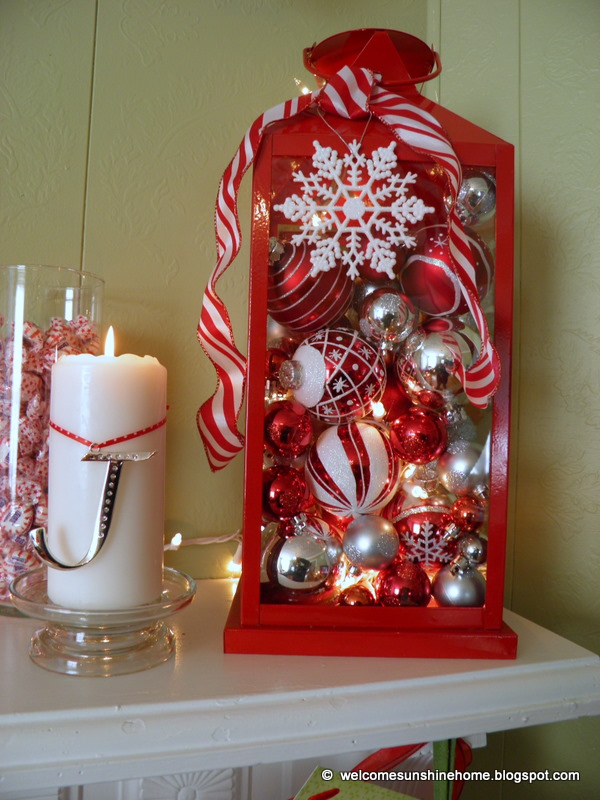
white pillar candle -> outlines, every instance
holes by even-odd
[[[108,610],[125,609],[157,600],[162,590],[165,466],[165,425],[101,450],[131,453],[156,450],[156,455],[143,462],[124,462],[119,483],[110,529],[104,546],[91,562],[75,569],[64,570],[48,567],[48,594],[51,602],[68,608],[86,610]],[[166,417],[166,369],[153,357],[128,354],[117,356],[63,355],[52,368],[50,419],[53,424],[84,440],[99,443],[133,434],[155,425]],[[84,558],[89,548],[102,498],[107,462],[81,462],[90,447],[51,427],[49,438],[49,482],[47,543],[51,554],[62,562],[73,564]]]

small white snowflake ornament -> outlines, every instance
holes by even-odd
[[[435,210],[414,194],[409,194],[409,187],[417,181],[416,174],[409,172],[402,176],[397,170],[396,141],[373,150],[370,159],[360,152],[360,143],[355,140],[348,145],[349,153],[342,157],[332,147],[322,147],[318,141],[313,142],[315,152],[312,159],[313,171],[307,175],[300,171],[293,172],[293,178],[302,191],[301,195],[294,194],[273,208],[283,213],[288,220],[301,224],[301,230],[291,238],[294,244],[306,243],[314,246],[311,256],[313,276],[336,267],[340,262],[347,267],[347,275],[351,278],[359,277],[359,267],[368,262],[371,269],[393,279],[397,247],[414,248],[416,240],[409,232],[408,225],[414,225]]]

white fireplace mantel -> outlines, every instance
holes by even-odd
[[[402,744],[478,734],[600,714],[600,659],[594,654],[507,610],[505,620],[520,636],[516,661],[391,659],[231,655],[222,652],[222,632],[233,591],[230,580],[200,581],[194,603],[172,619],[179,646],[172,661],[142,673],[104,679],[66,677],[40,669],[28,659],[29,641],[38,621],[0,615],[0,799],[27,791],[232,768],[354,753]]]

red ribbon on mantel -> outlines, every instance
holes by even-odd
[[[244,446],[244,438],[238,429],[238,420],[245,392],[246,360],[236,347],[228,311],[216,292],[216,283],[235,258],[240,248],[241,234],[237,208],[237,193],[244,174],[255,158],[266,127],[274,121],[287,120],[316,103],[323,111],[348,119],[357,119],[371,114],[390,129],[394,137],[418,153],[429,157],[444,170],[451,196],[451,209],[448,215],[448,241],[455,274],[469,309],[476,323],[482,342],[480,353],[472,365],[465,369],[457,353],[456,372],[471,403],[483,409],[496,390],[500,379],[500,361],[490,338],[486,319],[481,307],[476,284],[474,259],[462,224],[455,208],[455,202],[462,180],[461,165],[442,127],[433,116],[409,100],[378,85],[377,75],[365,68],[345,66],[321,89],[275,106],[258,117],[249,129],[220,181],[215,214],[218,259],[205,291],[197,333],[200,343],[217,372],[217,386],[213,396],[201,406],[197,415],[197,423],[211,469],[215,471],[224,467]]]

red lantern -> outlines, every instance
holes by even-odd
[[[512,146],[421,96],[416,87],[439,70],[438,56],[424,43],[402,32],[370,29],[340,34],[305,51],[305,63],[325,81],[322,89],[280,105],[257,119],[223,177],[216,211],[220,258],[206,293],[199,334],[220,375],[219,389],[199,411],[199,424],[212,466],[218,469],[245,446],[243,573],[224,637],[228,652],[447,657],[515,657],[516,637],[502,621],[506,531],[512,264]],[[247,363],[231,340],[231,329],[215,285],[238,251],[235,199],[240,179],[252,160],[253,182],[248,355]],[[310,538],[287,545],[286,556],[305,589],[281,585],[290,570],[260,543],[263,514],[291,525],[308,502],[316,518],[335,521],[346,533],[340,566],[319,583],[326,554]],[[426,573],[444,569],[474,531],[489,543],[484,601],[481,605],[451,604],[441,592],[431,593]],[[288,421],[287,411],[298,402],[311,414],[315,428],[304,471],[262,460],[265,448],[281,461],[288,442],[305,441],[300,421]],[[407,513],[395,523],[400,539],[398,550],[378,556],[393,512]],[[275,409],[276,427],[264,433],[265,399],[286,404]],[[283,364],[277,338],[302,340]],[[245,442],[238,431],[237,417],[246,399]],[[489,496],[483,521],[471,499]],[[455,419],[463,419],[475,438],[461,437]],[[419,347],[420,332],[435,334],[436,342]],[[266,562],[278,582],[260,580]]]

